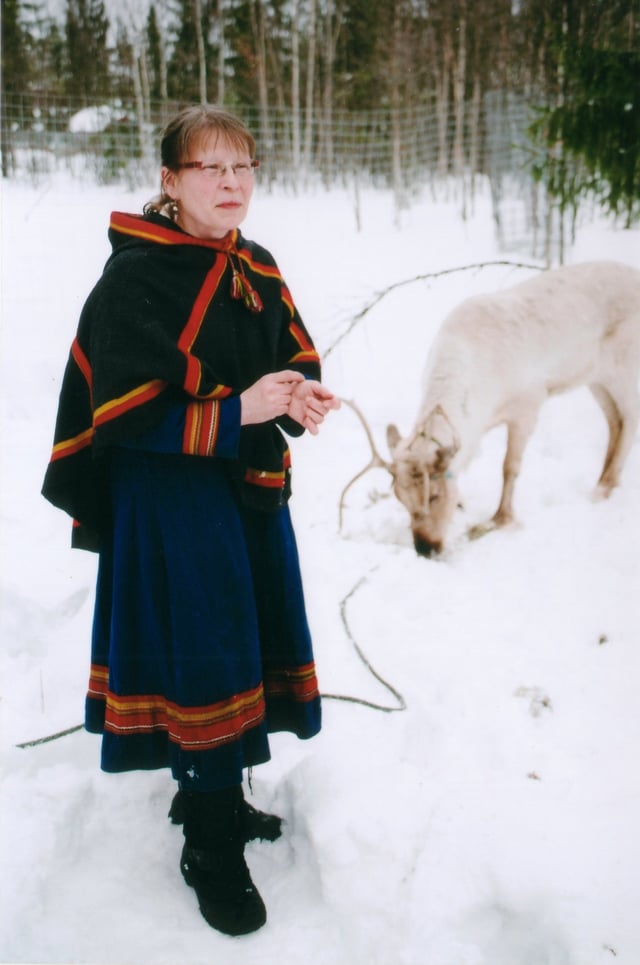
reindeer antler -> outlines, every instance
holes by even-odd
[[[391,463],[383,459],[376,447],[371,430],[361,410],[353,400],[341,399],[341,402],[350,407],[358,417],[364,429],[368,439],[372,454],[370,459],[366,466],[355,475],[347,484],[342,491],[339,503],[339,532],[341,531],[343,518],[344,502],[347,492],[355,482],[371,469],[376,468],[384,468],[391,473]]]

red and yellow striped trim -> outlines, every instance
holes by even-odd
[[[92,664],[90,670],[90,675],[88,691],[88,695],[93,698],[105,698],[108,690],[109,672],[108,667],[100,666],[102,665]]]
[[[131,237],[135,237],[166,244],[175,244],[181,237],[175,230],[167,229],[155,224],[148,223],[139,215],[131,215],[120,212],[112,212],[110,220],[110,228]]]
[[[295,306],[290,292],[288,288],[283,284],[282,288],[281,293],[282,300],[287,307],[288,311],[292,318],[295,316]]]
[[[239,258],[247,265],[249,269],[255,273],[265,277],[277,280],[281,282],[283,281],[282,277],[278,268],[274,266],[261,263],[254,261],[247,249],[239,248],[236,252]]]
[[[290,358],[289,362],[319,362],[319,356],[315,348],[300,326],[293,322],[289,325],[289,331],[294,339],[300,347],[300,351],[296,353]]]
[[[285,484],[287,471],[291,466],[291,453],[288,447],[282,455],[282,470],[270,471],[249,467],[245,470],[244,481],[253,485],[271,489],[284,488]]]
[[[169,739],[185,750],[208,750],[240,738],[245,731],[259,725],[265,718],[264,690],[262,684],[250,690],[211,705],[185,708],[161,695],[145,695],[117,696],[108,689],[108,669],[101,667],[92,666],[88,697],[105,700],[105,731],[121,736],[150,734],[156,732],[166,732]]]
[[[162,380],[150,380],[122,395],[103,404],[95,409],[93,419],[95,427],[108,422],[160,395],[166,389],[167,383]]]
[[[75,436],[54,445],[52,450],[51,461],[53,462],[65,457],[70,456],[91,445],[95,430],[91,427]]]
[[[308,702],[320,696],[314,661],[305,665],[294,668],[278,668],[265,670],[264,681],[264,689],[267,697],[290,697],[299,702]]]
[[[226,268],[226,259],[221,258],[216,260],[214,264],[207,274],[193,305],[189,318],[178,340],[178,349],[185,355],[187,367],[184,383],[185,390],[193,395],[199,395],[202,378],[202,363],[190,352],[203,323],[207,309],[217,289]],[[231,393],[231,389],[224,386],[217,386],[212,393],[206,393],[210,397],[214,396],[221,398]]]
[[[71,353],[74,360],[90,389],[92,386],[92,369],[88,359],[81,347],[78,338],[76,337],[73,342],[71,348]]]
[[[284,488],[285,482],[285,472],[280,470],[273,472],[249,467],[245,472],[244,481],[250,484],[265,488],[275,489]]]
[[[169,739],[185,750],[208,750],[240,738],[245,731],[262,723],[265,717],[265,696],[277,698],[287,697],[297,702],[306,703],[319,697],[319,692],[314,661],[301,666],[290,668],[274,668],[266,670],[264,683],[243,693],[206,706],[184,708],[160,695],[117,696],[108,687],[109,671],[105,666],[92,665],[89,684],[88,697],[105,702],[105,731],[121,736],[149,734],[160,731],[166,732]]]
[[[219,402],[215,401],[191,402],[186,408],[185,425],[183,439],[183,452],[190,455],[213,456],[215,449],[220,425]]]
[[[130,214],[124,212],[112,211],[110,218],[110,228],[130,237],[135,237],[168,245],[204,247],[223,252],[234,249],[238,235],[238,231],[234,229],[229,236],[222,241],[202,239],[147,221],[142,215]]]

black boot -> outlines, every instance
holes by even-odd
[[[257,839],[261,840],[274,841],[282,835],[282,820],[279,816],[259,811],[246,801],[241,790],[241,826],[245,843]],[[178,790],[173,799],[168,816],[174,824],[179,825],[184,823],[184,800],[182,791]]]
[[[241,788],[235,787],[223,791],[204,793],[183,792],[185,843],[181,858],[180,867],[186,882],[196,891],[202,915],[211,926],[228,935],[237,936],[247,934],[260,928],[266,921],[266,908],[252,880],[244,858],[244,841],[240,825]]]

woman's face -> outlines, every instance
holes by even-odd
[[[246,217],[254,186],[253,170],[248,152],[235,146],[222,136],[215,134],[192,146],[191,151],[186,163],[200,162],[204,165],[216,165],[215,169],[183,167],[176,172],[164,167],[161,174],[165,191],[178,205],[177,223],[189,234],[202,239],[219,239],[238,226]],[[233,166],[240,165],[234,173]]]

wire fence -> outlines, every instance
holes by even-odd
[[[358,113],[334,110],[330,117],[273,109],[266,118],[257,111],[238,111],[257,138],[261,181],[264,186],[296,192],[320,185],[328,188],[337,184],[357,191],[370,187],[392,190],[398,211],[409,206],[416,196],[427,191],[436,199],[455,191],[463,218],[467,214],[479,183],[489,185],[496,228],[504,248],[548,258],[549,236],[545,200],[531,173],[532,146],[528,134],[535,110],[523,96],[505,92],[488,93],[480,103],[468,104],[457,121],[450,109],[445,116],[432,99],[417,107],[394,113],[387,109]],[[160,131],[179,104],[155,103],[142,107],[134,102],[114,101],[89,106],[40,93],[5,96],[2,103],[2,172],[5,177],[38,182],[60,171],[100,184],[123,183],[131,187],[156,183],[159,164],[158,149]]]

